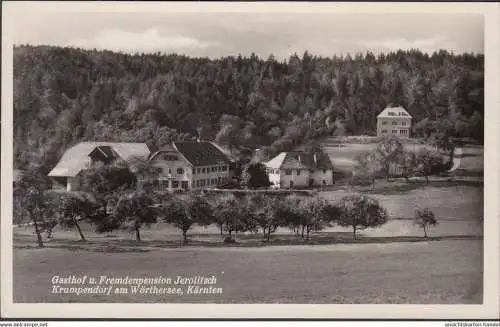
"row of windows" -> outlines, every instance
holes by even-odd
[[[157,188],[170,189],[168,188],[176,189],[180,187],[183,189],[188,189],[188,181],[183,181],[171,180],[173,181],[167,180],[156,180],[152,182]]]
[[[294,170],[285,170],[285,175],[292,175],[292,174]],[[301,171],[303,171],[299,169],[297,170],[296,171],[296,175],[299,176],[301,175]],[[327,173],[327,169],[323,169],[323,173],[325,174]]]
[[[227,171],[227,166],[217,166],[219,167],[214,167],[208,168],[210,167],[204,168],[199,168],[193,169],[193,174],[201,174],[205,173],[216,172]],[[169,173],[167,174],[172,174],[172,168],[165,169],[158,167],[153,168],[154,172],[159,175],[164,171]],[[183,168],[177,168],[175,172],[179,175],[183,175],[185,171]]]
[[[387,125],[388,123],[388,121],[384,121],[383,120],[382,125]],[[394,121],[393,120],[392,125],[398,125],[398,122]],[[406,126],[406,122],[401,122],[401,126]]]
[[[227,171],[227,166],[217,166],[213,167],[209,167],[197,168],[193,170],[193,174],[202,174],[206,173],[215,172]]]
[[[155,174],[161,175],[164,170],[166,173],[167,171],[170,176],[172,173],[172,168],[164,169],[160,167],[154,167],[153,169]],[[184,173],[184,169],[182,168],[177,168],[176,172],[177,172],[178,175],[183,175]]]
[[[163,155],[162,158],[163,160],[168,161],[176,161],[178,160],[178,156],[174,155],[170,155],[166,154],[168,155]]]
[[[267,170],[268,174],[280,174],[280,170],[278,169],[269,169]],[[291,175],[293,171],[293,170],[284,170],[286,175]],[[296,169],[296,175],[299,176],[301,175],[302,170],[298,169],[297,171]],[[327,174],[327,169],[323,169],[323,173]],[[310,172],[313,172],[313,170],[310,170]]]
[[[401,129],[403,130],[399,130],[399,134],[402,135],[408,135],[408,132],[410,132],[406,129]],[[398,134],[398,130],[392,130],[392,134]],[[382,130],[382,134],[385,134],[389,132],[386,130]]]
[[[206,179],[193,181],[193,185],[196,187],[200,187],[214,185],[218,185],[227,181],[227,179],[222,177],[217,177],[219,178],[210,179]]]
[[[408,114],[404,112],[397,112],[399,113],[391,112],[386,113],[390,116],[408,116]]]

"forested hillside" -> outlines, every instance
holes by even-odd
[[[402,51],[376,56],[370,53],[344,57],[322,58],[307,53],[292,56],[283,63],[272,58],[246,57],[228,57],[219,59],[195,58],[172,54],[130,54],[44,46],[19,46],[14,48],[14,143],[15,167],[22,169],[34,164],[48,171],[70,145],[80,141],[93,140],[147,142],[157,147],[174,139],[201,138],[215,140],[231,149],[265,147],[267,154],[284,150],[325,135],[375,134],[376,115],[390,103],[403,105],[414,118],[415,134],[425,136],[444,132],[457,137],[471,137],[482,143],[484,76],[484,55],[454,55],[444,51],[430,55],[417,51]]]

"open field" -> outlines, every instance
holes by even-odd
[[[345,172],[350,172],[355,165],[355,158],[359,155],[367,152],[371,152],[375,150],[377,145],[375,137],[368,137],[358,140],[357,138],[353,139],[345,138],[330,137],[323,140],[321,143],[325,151],[330,157],[335,168],[340,171]],[[404,144],[406,149],[410,149],[416,151],[426,146],[413,141],[408,141]]]
[[[37,249],[34,236],[30,227],[16,228],[14,236],[14,302],[141,302],[298,303],[482,303],[482,226],[477,217],[482,214],[482,187],[458,186],[438,187],[433,185],[405,191],[395,195],[374,194],[387,208],[393,220],[380,228],[363,231],[355,245],[349,230],[335,227],[313,235],[311,241],[305,242],[284,229],[275,234],[269,247],[259,236],[238,234],[236,245],[225,245],[220,241],[216,227],[205,228],[197,227],[191,233],[190,246],[182,246],[180,232],[169,226],[158,224],[142,231],[143,242],[135,243],[133,234],[122,232],[101,235],[87,232],[88,243],[79,242],[75,231],[57,231],[45,249]],[[71,274],[77,275],[123,277],[151,277],[164,276],[176,279],[177,275],[189,277],[201,274],[216,274],[218,287],[223,288],[223,295],[142,295],[134,294],[102,296],[51,294],[53,275],[67,276]],[[398,219],[411,217],[417,205],[426,206],[434,210],[440,224],[430,230],[431,239],[426,240],[421,237],[422,231],[412,225],[410,220]],[[330,199],[345,195],[345,191],[319,193]]]
[[[363,153],[374,151],[377,145],[375,137],[349,138],[328,137],[322,141],[325,152],[329,155],[336,169],[341,172],[350,172],[355,165],[355,158],[359,155]],[[456,160],[458,160],[458,169],[461,173],[477,175],[483,172],[483,147],[464,146],[457,151]],[[429,146],[412,139],[404,140],[405,149],[416,151]]]
[[[268,303],[482,303],[482,242],[470,240],[449,240],[443,241],[412,243],[397,243],[381,245],[342,245],[251,248],[222,248],[151,249],[133,253],[74,252],[63,249],[14,250],[14,302],[163,302]],[[51,279],[54,275],[67,276],[71,274],[77,275],[121,277],[152,277],[163,276],[175,279],[177,275],[189,277],[201,274],[217,276],[216,286],[223,289],[223,293],[216,295],[142,295],[132,294],[107,296],[71,295],[51,294]]]

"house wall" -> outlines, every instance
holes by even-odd
[[[271,168],[267,167],[267,171],[271,185],[272,188],[279,188],[280,186],[280,170],[278,169]]]
[[[396,117],[381,117],[377,119],[377,136],[394,135],[401,137],[411,137],[411,117],[394,116]],[[384,134],[384,130],[386,131]]]
[[[52,185],[52,189],[59,190],[63,189],[67,189],[68,182],[68,178],[66,177],[51,177]]]
[[[201,166],[195,166],[195,172],[192,176],[192,187],[197,189],[200,188],[215,187],[222,184],[226,183],[229,179],[229,164],[219,164],[221,165]]]
[[[67,181],[67,185],[66,189],[68,192],[73,191],[78,191],[80,187],[80,185],[79,181],[77,177],[68,177]]]
[[[297,169],[280,169],[280,188],[291,188],[291,182],[293,182],[293,188],[304,188],[309,186],[310,174],[308,169],[300,169],[300,176]],[[290,171],[292,173],[289,175],[287,175],[286,171]]]
[[[333,185],[333,173],[331,169],[327,169],[325,173],[323,170],[316,170],[311,174],[311,178],[314,180],[313,185],[316,186]],[[322,184],[324,180],[325,184]]]
[[[191,188],[191,182],[193,177],[191,164],[186,161],[180,154],[173,152],[162,152],[153,158],[151,162],[152,166],[158,169],[156,177],[158,181],[157,189],[164,190],[169,190],[182,189],[183,181],[185,186],[187,182],[187,188]],[[166,157],[169,156],[176,156],[178,160],[171,160]]]

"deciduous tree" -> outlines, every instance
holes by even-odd
[[[429,227],[430,229],[430,226],[435,226],[439,223],[435,217],[434,212],[427,208],[424,209],[417,209],[415,213],[414,222],[414,224],[418,226],[423,229],[424,233],[424,237],[427,238],[428,234],[427,233]]]
[[[359,230],[365,229],[369,227],[376,227],[385,224],[388,220],[388,215],[386,211],[377,200],[363,195],[350,195],[342,198],[339,204],[340,212],[340,216],[337,223],[341,226],[353,228],[353,239],[356,240],[356,232]]]
[[[45,219],[53,213],[50,201],[50,197],[47,196],[46,192],[50,187],[50,182],[47,177],[36,171],[25,171],[22,175],[19,181],[16,182],[14,189],[14,222],[19,224],[24,223],[28,220],[33,225],[39,247],[44,247],[44,244],[42,234],[46,227],[46,225],[52,225]]]

